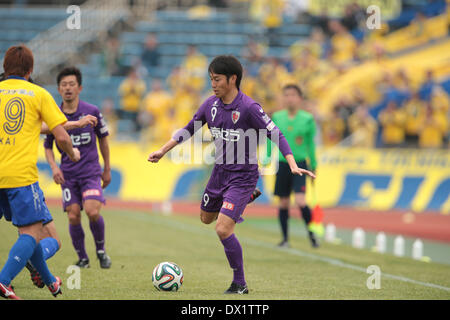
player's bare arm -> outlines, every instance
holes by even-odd
[[[57,164],[55,158],[54,154],[52,149],[45,148],[45,155],[46,159],[50,166],[52,171],[52,175],[54,180],[56,184],[61,184],[65,183],[64,176],[61,170]]]
[[[72,141],[66,130],[64,129],[62,125],[58,125],[52,130],[51,131],[51,135],[52,133],[55,138],[56,142],[61,149],[66,153],[73,162],[76,162],[80,160],[80,153],[78,149],[77,148],[73,148],[72,143]]]
[[[312,172],[308,170],[304,169],[298,167],[294,158],[292,154],[289,154],[285,156],[285,157],[290,167],[292,173],[294,174],[301,175],[306,174],[313,178],[315,178],[315,174]]]
[[[153,152],[149,155],[148,160],[149,162],[156,163],[168,152],[175,147],[178,143],[176,140],[172,139],[165,144],[157,151]]]
[[[95,116],[91,115],[87,115],[81,119],[77,121],[67,121],[64,125],[63,123],[63,127],[66,131],[69,130],[77,128],[83,128],[89,125],[93,126],[94,128],[97,124],[98,120]],[[43,121],[41,128],[41,134],[51,134],[51,132],[46,124]]]
[[[99,146],[102,157],[104,161],[104,167],[103,172],[101,177],[102,181],[102,187],[103,189],[107,187],[110,184],[111,180],[111,176],[110,155],[110,150],[108,141],[107,137],[102,137],[104,138],[99,138]]]

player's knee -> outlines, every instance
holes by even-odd
[[[68,214],[69,223],[72,225],[77,225],[81,223],[81,215],[79,211],[69,211]]]
[[[304,201],[296,201],[296,205],[301,208],[302,208],[306,207],[307,203],[306,205],[306,201],[302,200]]]
[[[301,208],[305,207],[307,205],[306,200],[305,194],[303,193],[299,193],[295,195],[295,201],[297,206]]]
[[[217,219],[218,213],[213,213],[202,211],[201,210],[200,218],[201,222],[205,224],[210,224]]]
[[[231,234],[232,233],[227,226],[226,226],[222,224],[216,224],[216,228],[215,229],[216,233],[221,240],[228,238]]]
[[[57,242],[57,250],[56,248],[57,251],[62,248],[61,247],[62,244],[59,238],[56,238]]]
[[[289,201],[290,201],[288,197],[287,199],[285,198],[280,198],[279,205],[280,209],[289,209]]]
[[[200,219],[202,223],[207,224],[211,224],[213,220],[205,214],[202,212],[200,215]]]
[[[92,209],[90,210],[86,210],[86,213],[90,221],[95,222],[100,218],[100,210],[96,209]]]

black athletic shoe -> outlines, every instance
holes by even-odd
[[[256,187],[251,196],[250,199],[249,203],[253,202],[255,200],[261,195],[261,190],[260,192],[259,188]]]
[[[76,261],[75,265],[81,268],[88,268],[90,267],[89,263],[89,259],[83,258],[84,259],[80,259],[77,263]]]
[[[244,286],[240,285],[236,283],[232,282],[231,286],[223,293],[226,294],[248,294],[249,292],[249,291],[246,285]]]
[[[31,279],[34,285],[39,288],[43,288],[45,285],[39,273],[29,261],[27,261],[26,267],[29,271],[30,273]]]
[[[106,252],[102,250],[98,250],[100,251],[97,251],[97,256],[100,262],[100,267],[104,269],[107,269],[111,267],[111,263],[112,263],[110,258],[106,253]]]
[[[314,233],[310,231],[308,231],[309,238],[312,246],[314,248],[318,248],[319,246],[318,240],[317,239]]]

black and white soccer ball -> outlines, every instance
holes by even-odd
[[[157,290],[164,291],[176,291],[180,288],[183,283],[183,278],[184,278],[182,269],[175,263],[171,262],[160,262],[154,269],[152,275],[152,281],[154,286]]]

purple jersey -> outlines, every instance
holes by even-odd
[[[231,171],[249,171],[258,169],[257,158],[257,145],[262,134],[272,140],[277,144],[284,157],[292,152],[284,136],[264,111],[261,106],[248,96],[239,91],[239,93],[231,104],[225,105],[220,98],[213,96],[209,97],[200,107],[192,119],[184,128],[177,131],[173,137],[179,143],[183,142],[189,138],[206,123],[207,123],[213,137],[216,149],[215,158],[216,165],[222,166],[222,168]],[[200,124],[196,126],[196,122]]]
[[[97,148],[97,141],[96,137],[101,138],[108,136],[109,133],[102,115],[97,107],[86,102],[80,100],[77,111],[71,114],[64,113],[69,121],[76,121],[89,114],[97,117],[98,121],[97,126],[94,128],[87,126],[84,128],[76,128],[67,131],[71,138],[73,146],[79,149],[80,153],[80,161],[76,162],[71,161],[67,154],[65,153],[57,146],[58,149],[61,153],[61,163],[60,167],[65,177],[70,178],[83,178],[102,174],[102,169],[99,162],[99,158]],[[44,147],[51,150],[53,146],[54,136],[50,134],[45,136]],[[62,111],[62,105],[60,107]]]

